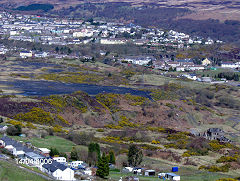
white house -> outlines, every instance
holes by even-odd
[[[92,170],[89,168],[85,170],[82,172],[86,175],[91,176],[92,174]]]
[[[65,164],[66,162],[66,158],[64,157],[55,157],[52,159],[60,163]]]
[[[44,164],[42,167],[41,171],[42,171],[52,176],[57,180],[75,180],[74,175],[74,171],[71,169],[62,164],[59,163],[55,161],[53,161],[52,164]]]
[[[126,39],[118,38],[104,38],[106,39],[101,39],[100,42],[102,44],[111,44],[109,45],[114,44],[126,44],[127,42],[127,40]]]
[[[145,171],[144,175],[147,176],[155,176],[156,172],[155,170],[145,170]]]
[[[0,132],[2,132],[7,131],[5,130],[9,127],[5,125],[0,125]]]
[[[160,173],[158,174],[159,178],[164,178],[168,180],[175,181],[180,181],[180,176],[173,173]]]
[[[192,71],[199,70],[203,70],[206,68],[204,66],[200,65],[191,65],[193,66],[189,66],[188,69]]]
[[[41,154],[45,156],[49,156],[50,152],[50,150],[46,148],[38,148]]]
[[[224,68],[233,68],[234,69],[239,67],[240,66],[236,63],[230,62],[222,62],[221,67]]]
[[[23,146],[21,147],[14,147],[12,150],[12,154],[15,156],[24,155],[25,152],[23,150]]]
[[[183,71],[184,72],[185,71],[185,67],[181,66],[177,67],[176,66],[176,71],[180,71],[178,72]]]
[[[33,55],[37,58],[46,58],[48,55],[48,53],[46,52],[37,52]]]
[[[25,153],[25,158],[29,159],[33,162],[29,163],[29,164],[33,166],[38,167],[40,170],[42,167],[42,163],[41,165],[40,160],[46,158],[41,155],[34,152],[27,152],[29,153]]]
[[[128,173],[133,172],[133,169],[135,168],[131,167],[124,167],[122,171],[126,173],[127,172]]]
[[[21,51],[20,53],[20,57],[23,58],[32,57],[33,55],[32,51]]]
[[[92,37],[94,33],[92,30],[88,29],[83,29],[83,30],[76,32],[73,33],[73,37]]]
[[[81,161],[72,161],[70,165],[72,168],[78,168],[78,166],[83,164],[85,162]]]
[[[19,35],[19,31],[10,31],[10,36],[12,36]]]

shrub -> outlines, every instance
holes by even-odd
[[[120,111],[118,110],[120,109],[116,106],[119,104],[118,97],[120,95],[116,94],[108,93],[110,94],[98,94],[96,97],[97,101],[103,105],[104,107],[114,112]]]
[[[61,116],[59,115],[57,115],[57,118],[63,123],[69,125],[70,123]]]
[[[223,148],[227,148],[226,147],[224,144],[220,144],[217,140],[212,140],[211,142],[210,140],[209,146],[210,144],[210,149],[213,151],[218,151]]]
[[[76,144],[81,145],[87,145],[93,140],[94,136],[94,134],[92,133],[88,133],[84,132],[78,133],[72,132],[67,136],[67,140],[68,139],[72,141]]]
[[[217,181],[239,181],[237,179],[229,178],[223,178],[216,180]]]
[[[144,104],[148,99],[144,97],[131,95],[132,94],[125,94],[125,98],[130,101],[131,101],[130,104],[131,105],[135,106],[139,105],[139,106]]]
[[[153,141],[150,143],[155,144],[160,144],[160,142],[155,140],[151,140]]]
[[[52,116],[51,117],[51,113],[47,112],[40,108],[35,107],[33,108],[28,112],[26,113],[20,113],[13,117],[16,119],[20,121],[32,122],[42,124],[50,124],[50,125],[54,123],[54,120]]]
[[[104,129],[98,128],[100,129],[95,130],[98,132],[104,132]]]
[[[149,150],[153,151],[161,149],[163,149],[159,146],[155,146],[146,144],[142,144],[144,145],[141,145],[141,148],[145,150]]]
[[[211,165],[213,166],[203,166],[203,165],[199,167],[199,170],[204,169],[209,171],[210,172],[228,172],[230,167],[230,165],[228,164],[221,166]]]
[[[7,128],[7,134],[11,136],[19,136],[22,132],[21,126],[19,125],[14,125],[16,126],[11,126]]]
[[[165,128],[159,127],[147,127],[147,130],[152,131],[160,132],[164,132],[167,130]]]
[[[6,122],[15,126],[16,125],[20,125],[21,127],[25,127],[23,123],[19,121],[11,120],[9,120]]]
[[[239,157],[240,156],[237,155],[233,156],[222,156],[215,162],[218,163],[233,162],[237,161]]]
[[[190,157],[192,155],[187,152],[184,152],[182,155],[182,157]]]
[[[208,153],[208,149],[209,151],[210,147],[207,140],[203,138],[194,138],[196,139],[192,139],[191,142],[186,145],[186,147],[191,153],[195,153],[195,155],[207,155]]]
[[[57,125],[52,128],[54,132],[63,132],[62,126],[58,125]]]
[[[26,127],[34,129],[38,128],[31,123],[32,122],[27,122],[26,125]]]

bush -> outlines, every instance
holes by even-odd
[[[38,128],[31,123],[32,122],[27,122],[26,125],[26,127],[33,129],[34,129]]]
[[[98,128],[100,129],[95,130],[98,132],[104,132],[104,129]]]
[[[204,169],[204,170],[208,170],[210,172],[228,172],[230,167],[230,165],[228,164],[221,166],[211,165],[213,166],[203,166],[203,165],[199,167],[199,170]]]
[[[160,144],[160,142],[155,140],[151,140],[153,141],[150,143],[155,144]]]
[[[47,112],[40,108],[36,107],[32,108],[29,112],[25,113],[20,113],[13,117],[16,119],[20,121],[32,122],[42,124],[50,124],[50,125],[54,123],[54,120],[52,116],[51,117],[51,113]]]
[[[88,133],[84,132],[80,133],[75,133],[74,132],[70,133],[67,137],[67,139],[68,139],[72,141],[76,144],[81,145],[87,145],[93,140],[94,136],[94,134],[92,133]]]
[[[63,132],[62,126],[57,125],[52,128],[53,132]]]
[[[196,138],[192,140],[191,141],[191,142],[186,145],[186,147],[189,151],[189,154],[192,155],[206,155],[208,154],[208,150],[210,150],[210,147],[208,143],[208,140],[207,140],[203,138]]]
[[[223,156],[219,158],[216,162],[217,163],[233,162],[236,162],[238,160],[239,156],[237,155],[233,156]]]
[[[16,126],[11,126],[7,128],[7,134],[11,136],[18,136],[22,133],[22,129],[20,125],[14,125]]]
[[[223,148],[227,148],[226,147],[225,145],[220,143],[216,140],[212,140],[211,142],[210,140],[209,146],[210,144],[210,149],[213,151],[218,151]]]
[[[237,179],[229,178],[223,178],[216,180],[217,181],[239,181]]]

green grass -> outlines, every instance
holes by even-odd
[[[215,77],[213,76],[220,74],[218,73],[229,72],[233,72],[239,74],[238,72],[234,72],[234,71],[230,69],[219,68],[216,70],[206,70],[203,72],[204,71],[199,71],[195,73],[202,76],[204,76],[202,75],[206,76]]]
[[[208,84],[195,81],[187,80],[188,81],[181,80],[174,78],[165,77],[160,75],[150,74],[146,74],[143,76],[144,80],[144,83],[147,84],[155,85],[160,86],[165,84],[166,83],[176,83],[186,87],[193,88],[205,88],[209,86]],[[137,81],[141,78],[142,78],[142,75],[135,75],[130,79],[134,82]]]
[[[13,164],[4,161],[0,161],[0,180],[3,181],[44,181],[46,180],[41,177],[32,173],[30,173],[13,165]]]
[[[71,152],[73,146],[75,146],[76,145],[72,142],[63,138],[56,136],[47,136],[44,138],[24,138],[16,136],[14,136],[13,139],[26,142],[31,142],[32,144],[33,145],[37,147],[42,148],[44,147],[50,149],[52,147],[58,148],[59,152]]]
[[[217,179],[224,178],[233,178],[230,176],[219,173],[202,172],[202,171],[198,173],[198,171],[194,171],[196,172],[187,173],[189,174],[182,175],[181,172],[175,174],[179,174],[181,177],[181,181],[216,181]],[[122,173],[110,172],[109,178],[111,178],[113,180],[119,180],[120,177],[126,178],[124,177],[129,176],[136,176],[142,181],[151,181],[156,180],[163,181],[163,179],[160,179],[156,177],[158,176],[152,177],[139,176],[132,174]]]

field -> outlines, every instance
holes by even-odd
[[[191,175],[181,176],[181,180],[184,181],[215,181],[220,178],[232,178],[230,177],[226,177],[228,176],[224,175],[213,173],[204,172],[200,172],[198,173],[194,173],[194,175]],[[131,174],[127,174],[115,173],[111,172],[113,173],[110,173],[110,178],[113,180],[119,180],[120,176],[121,177],[131,176]],[[159,180],[163,181],[163,179],[159,179],[156,177],[150,177],[138,176],[138,178],[142,181],[150,181]]]
[[[71,152],[73,146],[75,146],[76,145],[72,142],[60,137],[56,136],[46,136],[46,138],[25,138],[14,136],[13,138],[16,140],[27,142],[31,142],[32,144],[33,145],[37,147],[42,148],[44,147],[50,149],[51,147],[55,147],[56,148],[61,152]]]
[[[0,180],[9,181],[42,181],[46,180],[42,178],[41,177],[31,173],[25,171],[13,165],[13,164],[2,161],[0,161]]]

